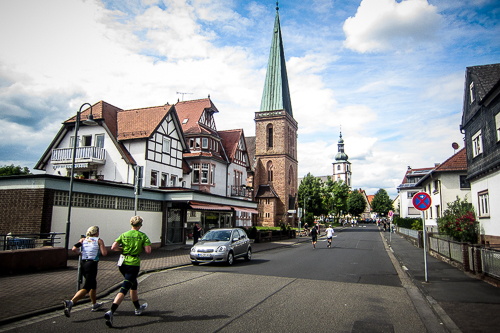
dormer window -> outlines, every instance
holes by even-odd
[[[187,123],[189,119],[187,118],[183,120],[182,124],[186,124]]]
[[[469,91],[470,95],[470,104],[471,104],[475,101],[474,86],[474,82],[471,82],[470,85],[470,93]]]

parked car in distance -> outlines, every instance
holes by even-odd
[[[229,266],[233,264],[235,259],[242,257],[248,261],[251,259],[252,252],[249,238],[247,236],[244,230],[237,228],[227,228],[225,229],[213,229],[206,233],[200,241],[191,248],[190,255],[190,259],[193,265],[198,265],[199,263],[220,262],[226,262]]]

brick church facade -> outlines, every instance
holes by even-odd
[[[252,168],[247,184],[254,188],[255,198],[258,203],[258,214],[254,223],[261,226],[278,226],[282,223],[296,226],[298,222],[296,212],[298,208],[297,201],[298,179],[297,140],[298,124],[293,115],[289,90],[284,51],[279,18],[279,13],[277,9],[272,42],[260,111],[255,113],[256,137],[247,137],[247,143],[253,163]]]

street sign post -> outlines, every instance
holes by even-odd
[[[419,192],[414,195],[412,200],[413,204],[416,209],[421,211],[421,213],[423,224],[423,233],[424,255],[425,278],[425,282],[428,282],[427,256],[426,241],[426,235],[425,216],[424,211],[430,208],[431,204],[432,204],[432,200],[429,194],[424,192]]]

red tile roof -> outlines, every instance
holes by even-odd
[[[241,137],[242,137],[243,133],[243,129],[233,129],[235,130],[218,131],[219,135],[222,139],[222,143],[227,155],[230,162],[233,162],[234,157]]]
[[[444,162],[435,168],[434,172],[457,171],[466,171],[467,169],[466,149],[464,147],[455,154],[449,158]]]
[[[209,98],[196,100],[188,101],[184,101],[176,103],[175,105],[183,130],[185,134],[199,133],[202,131],[202,127],[197,124],[203,114],[204,110],[210,110],[213,112],[219,112],[215,106]]]
[[[118,134],[118,140],[126,140],[142,138],[149,138],[160,124],[162,120],[173,106],[166,104],[167,105],[153,107],[129,110],[118,112],[117,116]]]

